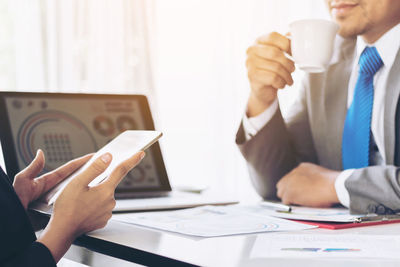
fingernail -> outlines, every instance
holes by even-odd
[[[140,155],[140,160],[142,160],[145,156],[146,155],[145,152],[142,151]]]
[[[101,158],[104,163],[109,163],[111,161],[111,157],[112,158],[110,153],[107,153],[103,155],[102,154]]]

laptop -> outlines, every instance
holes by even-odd
[[[155,130],[154,124],[148,101],[145,95],[85,94],[12,92],[0,92],[0,137],[7,174],[12,178],[32,161],[36,154],[37,149],[43,149],[46,160],[43,172],[48,172],[77,157],[97,151],[119,134],[127,130]],[[172,191],[159,143],[156,143],[146,151],[146,156],[139,165],[129,172],[116,189],[115,196],[118,201],[114,211],[139,211],[184,208],[205,205],[232,204],[238,202],[229,197],[217,196],[204,196],[192,193]]]

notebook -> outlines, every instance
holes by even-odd
[[[73,159],[89,153],[95,152],[126,130],[155,130],[152,113],[146,95],[92,94],[43,93],[13,92],[0,92],[0,137],[7,173],[11,179],[29,164],[35,156],[37,149],[41,148],[44,152],[46,160],[44,172],[50,171]],[[146,156],[139,165],[129,172],[118,186],[115,194],[117,201],[115,211],[134,211],[182,208],[209,205],[238,203],[236,198],[222,194],[200,194],[172,191],[160,145],[158,141],[146,151]]]

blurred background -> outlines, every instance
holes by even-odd
[[[258,36],[274,31],[285,34],[291,21],[304,18],[329,18],[324,0],[118,0],[0,0],[0,90],[21,91],[145,94],[149,97],[157,129],[165,132],[161,144],[170,179],[173,185],[207,186],[216,189],[234,193],[242,200],[254,200],[257,196],[250,183],[245,163],[235,144],[235,134],[245,110],[249,87],[245,65],[246,50]],[[284,113],[296,95],[296,87],[285,89],[280,95],[280,103]],[[297,71],[294,75],[295,81],[301,79],[302,73]]]

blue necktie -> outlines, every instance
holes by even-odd
[[[359,74],[355,89],[352,103],[347,113],[343,131],[342,150],[342,157],[343,169],[358,168],[368,167],[369,163],[371,122],[374,93],[373,82],[373,77],[383,64],[378,52],[375,47],[366,47],[362,53],[359,60]]]

